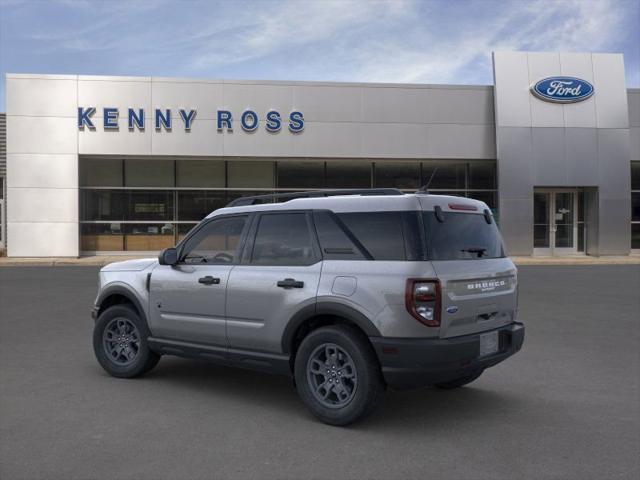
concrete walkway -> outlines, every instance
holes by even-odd
[[[155,257],[155,255],[137,256],[115,255],[113,256],[86,256],[77,258],[71,257],[44,257],[40,258],[8,257],[0,257],[0,267],[5,266],[101,266],[114,262],[132,259]],[[629,264],[640,265],[640,255],[632,255],[630,256],[611,256],[597,257],[585,256],[563,257],[521,257],[519,256],[511,257],[516,265],[622,265]]]

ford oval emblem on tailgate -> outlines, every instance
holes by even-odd
[[[445,310],[450,314],[454,314],[458,311],[458,307],[456,306],[450,306]]]

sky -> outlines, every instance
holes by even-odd
[[[511,1],[475,0],[290,0],[286,1],[114,0],[0,0],[0,112],[5,108],[4,73],[40,73],[192,77],[201,78],[419,83],[492,84],[491,52],[497,50],[615,52],[624,53],[628,87],[640,87],[640,0],[517,0]]]

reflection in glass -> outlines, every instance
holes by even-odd
[[[416,190],[420,187],[419,162],[375,162],[375,169],[374,188],[394,188],[412,190]]]
[[[326,163],[326,185],[330,188],[352,188],[356,189],[363,188],[371,188],[371,162],[354,160],[349,162],[337,162],[331,161]]]
[[[278,188],[311,189],[325,187],[324,174],[324,162],[303,162],[283,161],[277,163],[277,184]]]

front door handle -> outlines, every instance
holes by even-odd
[[[277,284],[278,287],[287,288],[303,288],[304,286],[304,282],[302,281],[298,281],[292,278],[286,278],[286,279],[278,281]]]
[[[211,276],[204,276],[206,277],[199,278],[198,282],[201,284],[208,285],[214,285],[220,284],[220,278],[215,278]]]

